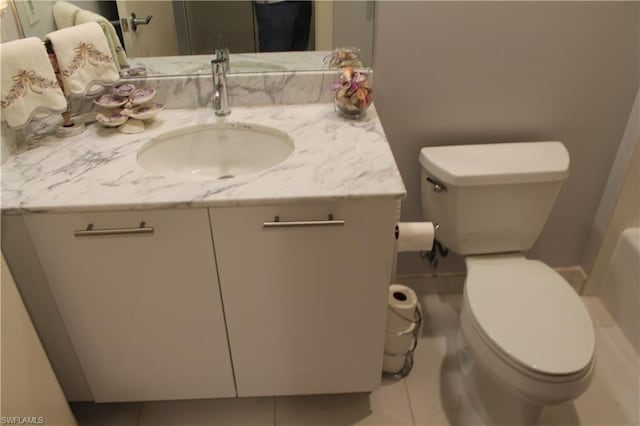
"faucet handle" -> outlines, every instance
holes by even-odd
[[[229,69],[229,49],[225,48],[226,49],[216,49],[215,52],[216,58],[212,59],[211,63],[212,65],[217,64],[221,64],[223,69],[221,70],[226,73]]]
[[[228,48],[224,48],[224,49],[215,49],[216,59],[220,60],[228,61],[229,59],[229,49]]]

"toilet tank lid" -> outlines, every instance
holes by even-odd
[[[568,176],[569,162],[569,156],[568,152],[562,143],[557,141],[546,141],[542,142],[528,142],[464,145],[426,147],[421,150],[419,160],[421,164],[428,173],[448,184],[463,186],[516,183],[562,181]]]

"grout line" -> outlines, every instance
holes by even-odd
[[[405,391],[405,394],[408,402],[409,410],[411,418],[412,425],[416,426],[416,423],[414,415],[410,396],[406,377],[402,379]]]
[[[276,426],[276,422],[277,418],[276,409],[277,398],[275,395],[273,398],[273,426]]]
[[[139,405],[138,411],[136,419],[136,426],[139,426],[142,412],[144,402],[140,402]]]

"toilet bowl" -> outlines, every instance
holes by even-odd
[[[466,374],[465,381],[471,399],[489,425],[523,425],[536,424],[544,406],[560,403],[577,398],[589,385],[595,363],[595,335],[588,312],[569,284],[558,274],[544,263],[515,255],[467,256],[467,277],[461,314],[461,333],[473,356],[474,365],[463,370]],[[496,303],[496,294],[501,301]],[[493,405],[497,409],[487,409]]]
[[[436,237],[446,246],[465,257],[467,271],[461,313],[461,327],[458,340],[458,354],[467,393],[487,425],[511,425],[528,426],[537,424],[544,407],[577,398],[589,385],[595,364],[595,339],[593,325],[584,305],[572,287],[554,270],[542,262],[526,259],[521,253],[533,245],[546,221],[561,185],[568,175],[569,156],[561,142],[530,143],[467,145],[423,148],[421,152],[423,213],[425,218],[440,224]]]

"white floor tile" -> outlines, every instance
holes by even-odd
[[[600,341],[606,345],[604,346],[612,349],[609,349],[619,355],[624,361],[618,365],[630,374],[634,371],[636,375],[640,374],[640,355],[635,350],[629,341],[626,336],[618,326],[613,327],[607,327],[600,330]]]
[[[600,300],[600,298],[595,296],[584,296],[581,298],[584,303],[591,317],[594,327],[606,327],[618,325],[616,323]]]
[[[425,313],[425,326],[417,348],[414,368],[406,380],[411,405],[416,425],[481,425],[482,421],[467,397],[455,354],[455,338],[459,328],[458,316],[462,300],[461,295],[423,295],[420,300]],[[640,425],[638,413],[640,405],[638,356],[619,329],[612,320],[597,298],[586,298],[585,302],[596,326],[597,365],[592,384],[583,396],[575,401],[547,408],[541,425],[550,426],[592,425],[596,426],[623,425]]]
[[[455,352],[455,341],[459,327],[459,313],[462,301],[461,294],[451,294],[449,295],[429,295],[421,297],[421,303],[424,313],[424,325],[423,332],[416,351],[414,367],[406,381],[415,425],[483,425],[482,420],[475,411],[466,395]]]
[[[276,425],[309,426],[337,426],[360,425],[399,426],[413,424],[404,381],[400,380],[394,381],[390,380],[384,382],[381,388],[371,393],[280,397],[276,397]]]
[[[139,403],[103,403],[78,402],[69,404],[79,426],[133,426],[137,425],[141,404]]]
[[[447,294],[445,295],[437,294],[419,296],[419,301],[421,305],[423,314],[423,318],[422,337],[449,336],[454,335],[457,331],[459,327],[459,313],[462,297],[460,294]]]
[[[575,401],[547,409],[547,418],[555,425],[636,425],[640,424],[639,412],[640,408],[640,399],[637,354],[634,362],[632,356],[623,345],[629,343],[618,339],[624,339],[617,327],[596,328],[596,367],[591,384],[584,394]]]
[[[170,425],[181,426],[195,426],[222,425],[227,426],[240,425],[265,426],[274,424],[274,398],[242,398],[238,399],[214,399],[171,401],[143,402],[138,425],[143,426],[166,426]]]
[[[483,425],[482,421],[473,408],[465,393],[461,375],[455,355],[455,334],[448,336],[424,337],[420,340],[416,351],[414,368],[406,379],[407,387],[415,424],[419,426],[436,425]]]
[[[425,321],[415,356],[414,368],[407,378],[397,381],[388,381],[378,390],[369,394],[352,394],[263,398],[176,401],[122,404],[70,404],[80,425],[100,426],[165,425],[293,425],[334,426],[367,425],[398,426],[415,424],[419,426],[484,425],[466,395],[455,352],[462,298],[460,294],[427,294],[419,296]],[[583,395],[575,401],[547,408],[541,426],[608,426],[640,424],[640,358],[597,298],[585,296],[584,301],[596,327],[596,368],[591,385]]]

